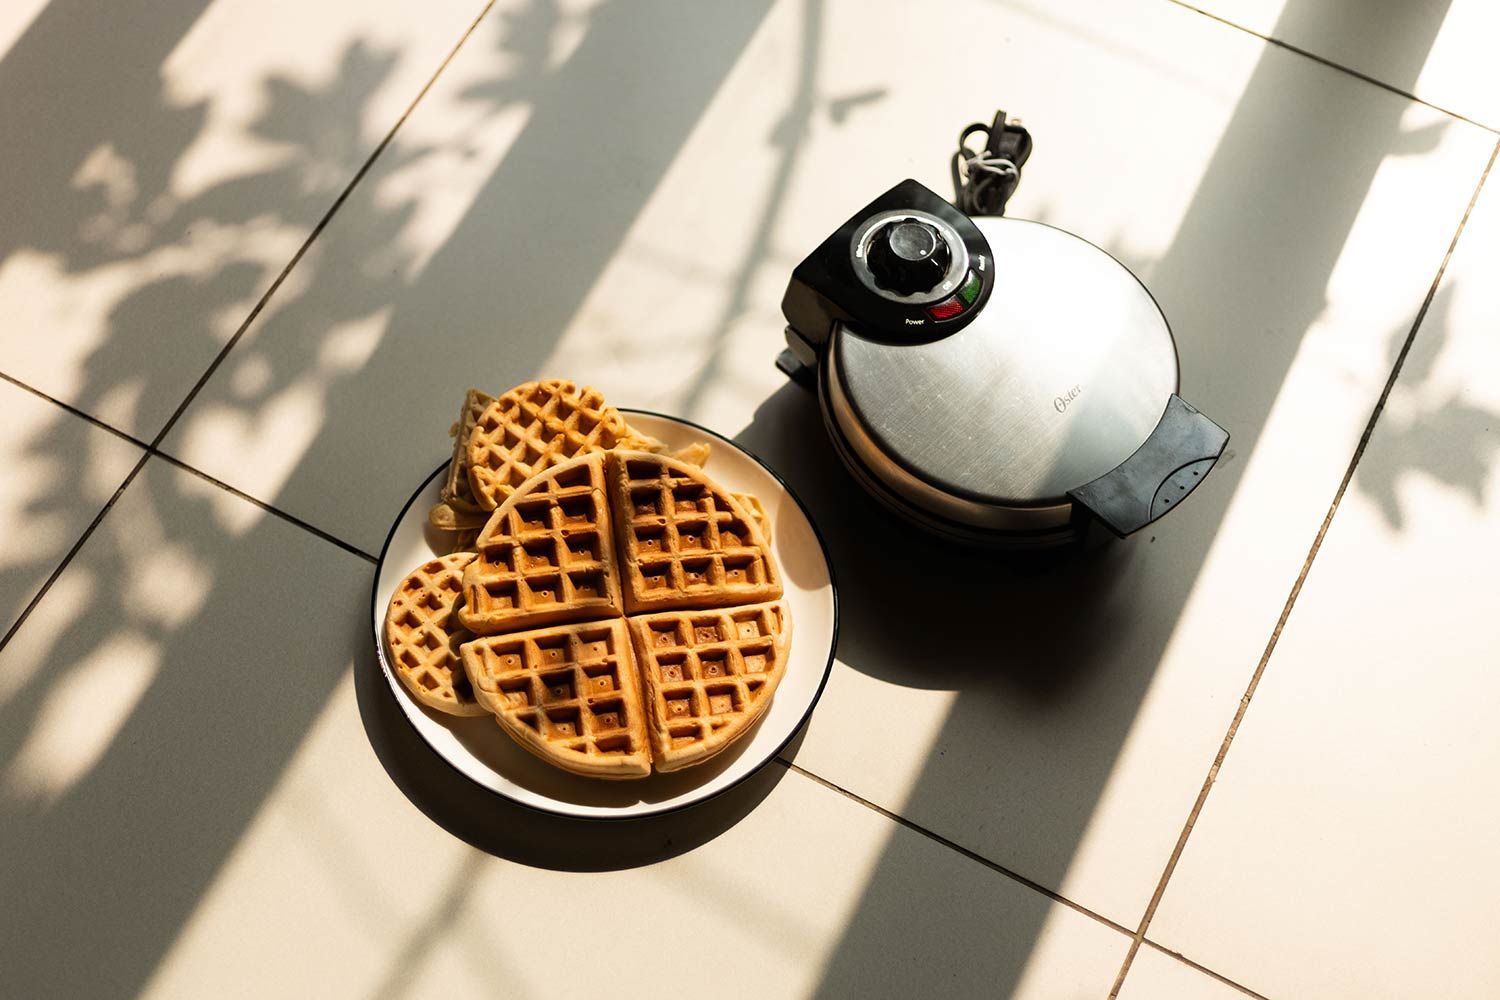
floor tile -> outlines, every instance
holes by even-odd
[[[4,636],[140,458],[141,448],[7,382],[0,381],[0,476],[0,606],[0,636]],[[13,680],[0,673],[0,701],[12,690]]]
[[[1025,110],[1039,143],[1010,214],[1045,218],[1112,249],[1140,272],[1174,326],[1183,368],[1182,391],[1233,434],[1223,462],[1181,510],[1131,539],[1057,566],[1037,566],[924,543],[874,509],[845,478],[828,472],[837,461],[819,435],[816,406],[787,389],[763,404],[740,439],[771,460],[811,506],[839,570],[842,623],[837,665],[797,763],[1129,927],[1138,922],[1387,377],[1397,343],[1411,325],[1491,150],[1493,136],[1170,5],[1157,17],[1116,30],[1108,17],[1079,25],[1009,15],[1007,37],[1036,86],[1020,79],[1014,107]],[[1288,184],[1277,173],[1288,156],[1309,167]],[[1149,107],[1152,156],[1135,155]],[[1110,181],[1093,186],[1086,175],[1108,161]],[[862,37],[851,18],[840,37]]]
[[[430,994],[439,982],[444,996],[659,995],[664,976],[722,975],[715,995],[847,995],[888,988],[910,994],[937,980],[965,995],[1002,982],[1024,998],[1100,996],[1123,956],[1126,937],[776,764],[764,799],[725,833],[659,864],[586,874],[505,862],[469,847],[408,802],[370,748],[352,669],[380,682],[368,629],[369,565],[161,460],[151,460],[11,643],[0,654],[0,677],[23,677],[0,702],[0,895],[0,962],[16,995],[261,996],[296,993],[357,997]],[[541,820],[465,785],[469,797],[448,804],[493,833]],[[564,832],[599,867],[612,868],[618,825],[575,824]],[[463,783],[435,758],[403,781]],[[569,965],[569,948],[587,948],[588,962]],[[882,892],[863,892],[878,875]]]
[[[104,7],[78,0],[53,0],[13,22],[0,20],[0,135],[29,137],[0,147],[0,310],[8,319],[0,333],[0,369],[143,439],[152,438],[483,7],[481,0],[443,0],[418,6],[387,0],[353,4],[298,3],[293,0],[129,0]]]
[[[1494,129],[1500,129],[1500,71],[1493,58],[1493,40],[1500,29],[1500,10],[1486,0],[1379,0],[1373,3],[1356,0],[1190,0],[1191,6],[1299,48]]]
[[[1137,954],[1118,995],[1118,1000],[1245,1000],[1248,994],[1198,970],[1171,956],[1149,947],[1143,947]]]
[[[157,458],[150,460],[0,655],[0,849],[9,859],[0,875],[0,895],[9,901],[0,920],[0,964],[15,995],[135,995],[227,860],[347,672],[367,612],[371,566]]]
[[[1495,670],[1500,586],[1486,569],[1500,558],[1500,395],[1492,374],[1500,363],[1500,300],[1492,276],[1500,245],[1500,190],[1491,177],[1313,567],[1149,932],[1154,939],[1270,996],[1492,998],[1500,989],[1500,956],[1492,945],[1500,876],[1494,840],[1500,809],[1490,791],[1500,779],[1500,747],[1491,710],[1500,692]]]

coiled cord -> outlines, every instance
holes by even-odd
[[[955,194],[954,206],[968,216],[1003,216],[1007,202],[1020,182],[1021,168],[1030,154],[1032,146],[1030,134],[1017,120],[1007,123],[1005,111],[998,111],[991,125],[975,122],[963,129],[950,165]],[[983,149],[975,150],[968,145],[970,137],[983,132],[987,139]]]

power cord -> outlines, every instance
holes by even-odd
[[[951,171],[955,194],[955,207],[968,216],[1000,216],[1019,183],[1022,168],[1032,152],[1032,138],[1018,118],[1007,122],[1006,113],[1002,110],[996,113],[991,125],[975,122],[960,133],[958,150],[951,159]],[[983,150],[974,150],[967,143],[977,133],[985,133],[986,142]]]

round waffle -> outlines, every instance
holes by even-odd
[[[568,381],[553,379],[524,383],[494,400],[481,413],[467,439],[468,474],[474,500],[482,510],[494,510],[527,479],[576,455],[620,447],[649,448],[657,443],[635,433],[616,409],[606,405],[599,390]]]
[[[461,622],[480,637],[464,644],[460,657],[479,701],[520,745],[561,768],[590,776],[628,778],[688,767],[718,754],[750,729],[764,712],[784,671],[792,627],[779,576],[755,515],[695,467],[665,456],[636,451],[610,451],[574,457],[528,480],[498,507],[476,543],[477,554],[463,574]]]
[[[483,715],[488,710],[476,701],[472,686],[459,661],[459,646],[473,637],[461,627],[454,607],[460,602],[462,573],[475,556],[470,553],[457,553],[431,560],[409,574],[398,588],[387,609],[385,633],[395,671],[413,696],[425,705],[444,713],[461,716]]]

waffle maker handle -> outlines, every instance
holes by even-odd
[[[1069,491],[1068,496],[1121,538],[1147,525],[1174,508],[1205,479],[1228,443],[1229,433],[1175,394],[1170,396],[1163,415],[1147,440],[1119,466],[1085,485]]]

